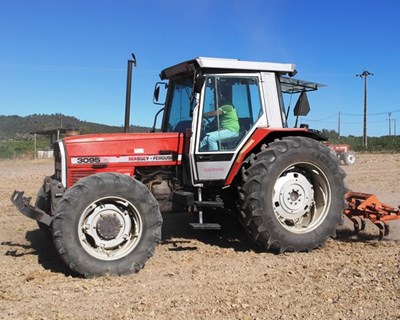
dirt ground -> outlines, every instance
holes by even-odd
[[[53,174],[52,161],[0,161],[0,319],[284,319],[400,319],[400,230],[398,223],[393,224],[392,237],[384,241],[377,241],[377,230],[374,225],[358,236],[350,235],[346,227],[342,227],[336,240],[329,240],[324,248],[308,253],[290,253],[278,255],[262,252],[246,238],[237,222],[228,220],[221,231],[191,231],[187,223],[193,218],[187,214],[176,214],[164,215],[163,240],[153,256],[139,273],[122,277],[103,277],[92,279],[84,279],[72,274],[60,261],[52,245],[38,229],[35,221],[26,218],[15,209],[8,199],[14,189],[25,190],[28,195],[35,195],[42,182],[44,176]],[[377,194],[380,200],[396,207],[400,204],[400,155],[385,154],[369,155],[359,154],[355,165],[343,167],[347,173],[346,183],[351,190]]]

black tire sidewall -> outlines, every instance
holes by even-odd
[[[51,215],[51,213],[46,204],[46,197],[43,185],[39,190],[36,197],[35,206],[36,207],[44,211],[49,215]],[[37,220],[37,224],[41,232],[45,235],[47,239],[52,239],[52,235],[51,226],[45,224]]]
[[[157,201],[147,188],[140,182],[122,174],[110,173],[100,173],[83,179],[66,191],[56,210],[53,225],[53,236],[56,248],[64,262],[73,270],[87,277],[109,274],[125,274],[137,271],[142,268],[145,262],[153,253],[155,247],[161,238],[161,228],[162,220]],[[99,259],[91,255],[83,248],[79,238],[79,223],[81,216],[89,205],[99,199],[111,196],[119,197],[127,200],[135,206],[142,222],[142,235],[135,248],[125,256],[117,260],[108,261]]]

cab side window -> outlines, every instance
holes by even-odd
[[[259,90],[259,78],[254,76],[242,77],[214,76],[207,76],[205,91],[203,102],[203,109],[201,135],[199,151],[210,151],[233,150],[238,146],[245,136],[262,114],[261,102]]]
[[[187,129],[191,128],[192,118],[190,106],[191,106],[192,79],[188,78],[175,82],[170,83],[171,88],[172,87],[170,100],[168,102],[169,106],[168,111],[166,122],[165,132],[181,132],[185,133]]]

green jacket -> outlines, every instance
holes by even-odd
[[[239,126],[238,116],[235,108],[231,105],[227,105],[220,106],[219,110],[222,112],[222,116],[220,118],[220,125],[221,129],[227,129],[234,132],[239,132],[240,127]]]

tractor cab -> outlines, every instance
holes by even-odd
[[[288,64],[242,61],[234,59],[196,58],[163,70],[160,75],[161,80],[169,80],[161,129],[164,132],[178,132],[185,135],[186,164],[188,184],[195,186],[212,185],[222,186],[230,183],[235,173],[235,161],[242,161],[247,149],[254,149],[251,143],[256,144],[271,132],[273,137],[283,136],[288,129],[287,117],[289,112],[284,107],[283,93],[302,93],[294,109],[296,117],[308,114],[309,107],[305,91],[316,89],[321,85],[289,78],[296,73],[294,64]],[[156,86],[156,99],[161,85]]]

